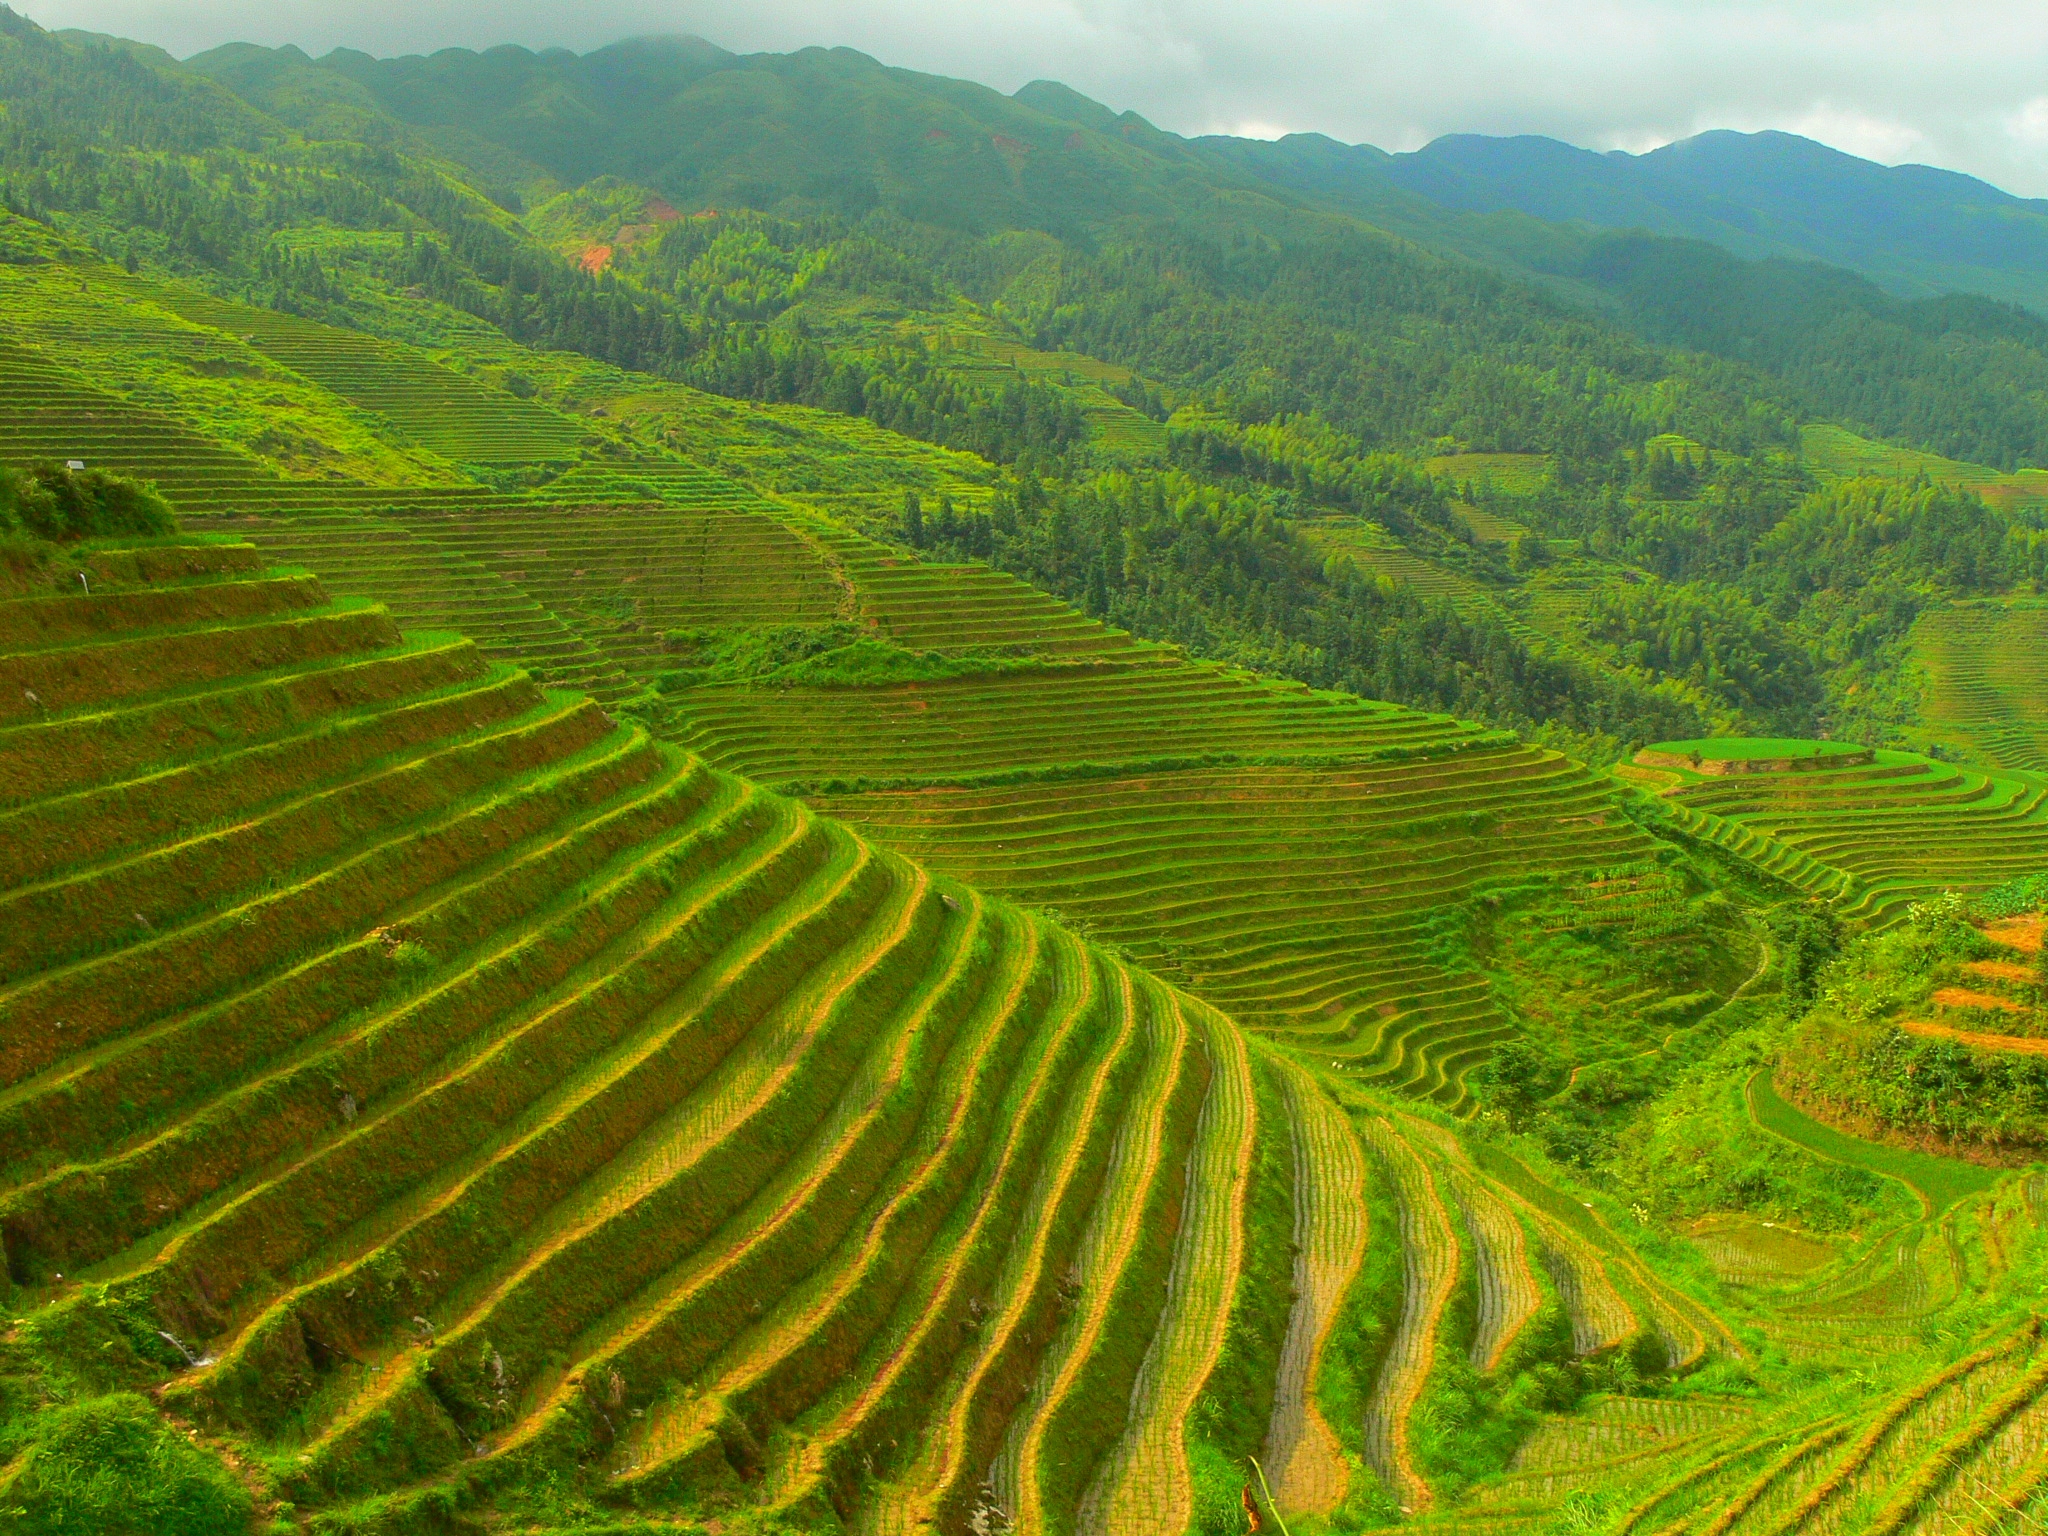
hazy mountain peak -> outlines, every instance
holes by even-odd
[[[1114,131],[1119,122],[1118,114],[1112,109],[1059,82],[1040,78],[1028,83],[1013,93],[1012,99],[1041,113],[1100,131]]]

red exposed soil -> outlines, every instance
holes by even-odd
[[[656,197],[648,200],[644,208],[644,216],[659,223],[676,222],[682,217],[678,210],[663,199]]]
[[[935,127],[928,130],[923,136],[925,142],[941,142],[951,139],[951,134],[940,128]]]
[[[1985,1050],[2030,1055],[2048,1055],[2048,1038],[2024,1037],[1977,1033],[1916,1020],[1900,1020],[1900,1027],[1909,1033],[1923,1037],[1947,1039]]]
[[[1987,1009],[2017,1014],[2027,1012],[2023,1006],[2009,999],[1957,987],[1936,989],[1932,998],[1940,1007]]]
[[[585,272],[593,274],[602,273],[610,264],[615,250],[610,244],[599,244],[586,248],[580,258],[580,265]]]
[[[2048,915],[2036,913],[2002,920],[1988,925],[1983,932],[1994,941],[2027,953],[2037,953],[2042,949],[2044,929],[2048,929]]]
[[[2030,966],[2016,962],[1993,960],[1971,962],[1964,968],[1972,973],[1989,979],[2025,983],[2036,980],[2036,973]]]

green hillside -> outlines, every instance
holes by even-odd
[[[930,1392],[965,1370],[952,1414],[974,1447],[1015,1419],[1061,1449],[1035,1486],[1049,1507],[1071,1509],[1118,1421],[1074,1420],[1070,1390],[1131,1376],[1148,1349],[1180,1373],[1147,1410],[1176,1434],[1232,1320],[1274,1303],[1240,1292],[1235,1260],[1162,1290],[1175,1240],[1233,1247],[1255,1150],[1286,1130],[1254,1101],[1272,1072],[1225,1020],[1038,921],[932,878],[800,809],[673,751],[447,636],[400,637],[380,608],[331,603],[311,578],[269,578],[245,544],[95,553],[96,593],[18,595],[7,609],[9,861],[7,1251],[11,1282],[35,1321],[11,1345],[100,1384],[146,1383],[203,1354],[165,1393],[165,1407],[244,1447],[266,1495],[307,1510],[381,1497],[374,1520],[409,1519],[596,1456],[580,1483],[611,1498],[649,1488],[690,1503],[727,1496],[772,1426],[818,1408],[820,1429],[778,1499],[795,1510],[854,1498],[856,1461],[937,1415]],[[969,1301],[995,1308],[1005,1372],[977,1390]],[[1116,1478],[1187,1505],[1186,1470],[1147,1451]],[[889,1363],[858,1401],[833,1392],[857,1359]],[[998,1383],[1044,1372],[1047,1395],[1026,1414]],[[1091,1326],[1048,1339],[1044,1322],[1078,1300]],[[666,1397],[660,1383],[702,1379],[708,1398]],[[1074,1261],[1087,1278],[1072,1296],[1053,1281]],[[910,1297],[915,1330],[890,1323]]]
[[[604,1506],[703,1512],[769,1508],[804,1528],[869,1509],[957,1524],[997,1497],[1024,1528],[1177,1529],[1236,1494],[1228,1457],[1267,1447],[1286,1508],[1370,1507],[1377,1487],[1418,1506],[1448,1492],[1421,1416],[1439,1346],[1500,1371],[1590,1359],[1644,1333],[1643,1359],[1682,1367],[1735,1340],[1605,1233],[1554,1217],[1524,1170],[1495,1174],[1442,1126],[1360,1102],[1360,1131],[1287,1059],[1250,1045],[1227,1017],[1028,913],[987,900],[483,656],[455,636],[400,636],[381,608],[331,601],[312,577],[270,575],[247,544],[169,542],[78,550],[91,592],[31,574],[0,608],[10,699],[4,753],[9,853],[5,1230],[16,1390],[113,1413],[140,1386],[236,1469],[211,1497],[324,1529],[429,1529],[445,1517],[561,1521]],[[30,1514],[63,1509],[56,1427],[31,1418],[12,1488]],[[1406,1270],[1361,1257],[1367,1183]],[[1475,1260],[1452,1241],[1453,1209],[1487,1235]],[[1297,1300],[1275,1234],[1304,1236]],[[1453,1305],[1461,1283],[1496,1297],[1474,1315]]]
[[[1602,309],[1407,241],[1042,81],[1011,97],[826,50],[742,59],[690,43],[383,60],[234,47],[190,63],[0,14],[0,1397],[0,1533],[112,1536],[990,1536],[1354,1536],[2009,1536],[2048,1510],[2040,1298],[2048,1269],[2048,814],[2039,615],[2048,569],[2026,337],[1992,370],[1950,335],[1858,375],[1890,413],[1824,408],[1790,368],[1649,341]]]
[[[1617,180],[1620,206],[1600,209],[1543,197],[1559,170],[1537,154],[1512,167],[1456,164],[1469,148],[1509,162],[1530,140],[1444,139],[1417,155],[1390,157],[1301,135],[1277,144],[1177,137],[1044,81],[1008,97],[982,87],[893,69],[846,49],[736,56],[693,39],[642,39],[585,56],[446,50],[429,59],[382,61],[344,51],[322,59],[235,46],[200,57],[192,67],[305,133],[361,136],[366,120],[466,165],[474,176],[531,204],[606,176],[652,189],[671,214],[744,207],[837,218],[924,266],[934,258],[979,301],[999,294],[1037,327],[1036,342],[1111,357],[1159,375],[1188,365],[1189,336],[1148,338],[1133,323],[1149,309],[1200,295],[1287,314],[1306,331],[1281,338],[1207,303],[1201,328],[1233,329],[1260,354],[1292,353],[1298,388],[1325,332],[1358,327],[1358,294],[1323,261],[1306,272],[1290,257],[1349,248],[1381,313],[1390,307],[1412,327],[1442,325],[1446,309],[1413,302],[1453,273],[1380,236],[1357,243],[1357,221],[1553,288],[1655,344],[1693,348],[1756,370],[1779,400],[1880,436],[2006,467],[2048,465],[2048,433],[2038,403],[2048,329],[2007,299],[2040,307],[2041,207],[1926,168],[1887,170],[1785,135],[1705,135],[1620,166],[1610,157],[1564,150],[1582,181]],[[1190,258],[1179,281],[1131,306],[1152,273],[1113,229],[1135,218]],[[1544,408],[1511,369],[1491,370],[1497,394],[1485,426],[1535,427]],[[1317,403],[1332,414],[1387,385],[1337,387],[1326,355]],[[639,212],[587,237],[608,243],[622,226],[644,241],[661,223]],[[1480,421],[1453,408],[1428,429],[1467,438]],[[1517,355],[1520,336],[1502,331],[1472,365]],[[969,256],[974,238],[1020,231],[993,258]],[[867,217],[878,209],[921,227],[913,236]],[[1048,282],[1077,313],[1052,319]],[[1770,206],[1743,209],[1736,180]],[[1525,325],[1550,322],[1542,305],[1522,310]],[[1587,224],[1655,234],[1590,234]],[[1859,270],[1915,297],[1896,299]],[[1461,308],[1479,296],[1451,280]],[[1558,447],[1526,438],[1503,449]]]

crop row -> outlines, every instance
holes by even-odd
[[[1195,1400],[1218,1360],[1243,1269],[1245,1202],[1256,1133],[1251,1058],[1243,1037],[1224,1020],[1204,1010],[1198,1020],[1212,1075],[1184,1173],[1179,1225],[1160,1323],[1141,1362],[1131,1394],[1129,1420],[1084,1497],[1076,1521],[1082,1528],[1137,1536],[1186,1528],[1193,1517],[1192,1490],[1183,1437]]]
[[[1459,1279],[1460,1250],[1436,1179],[1428,1165],[1385,1121],[1364,1125],[1365,1142],[1381,1163],[1395,1194],[1404,1275],[1401,1313],[1366,1405],[1363,1438],[1367,1461],[1406,1511],[1425,1511],[1433,1502],[1433,1494],[1417,1469],[1410,1450],[1410,1416],[1423,1390],[1435,1360],[1443,1318]]]
[[[2048,774],[2048,710],[2042,702],[2048,694],[2048,605],[2019,601],[1954,604],[1928,611],[1912,632],[1915,652],[1930,677],[1924,716],[1929,726],[1959,739],[1975,759],[2003,767]]]
[[[1294,1302],[1280,1357],[1271,1424],[1266,1441],[1267,1471],[1274,1496],[1285,1511],[1327,1515],[1344,1502],[1351,1476],[1341,1445],[1314,1398],[1325,1348],[1344,1296],[1358,1272],[1368,1237],[1364,1209],[1365,1160],[1360,1143],[1346,1116],[1332,1104],[1303,1069],[1289,1061],[1281,1070],[1292,1132],[1296,1190]]]
[[[2038,867],[2048,856],[2048,782],[2021,772],[1987,772],[1883,752],[1873,766],[1791,773],[1732,776],[1687,786],[1671,796],[1691,827],[1809,890],[1837,898],[1847,915],[1886,922],[1908,903],[1947,888],[1985,886]],[[1827,871],[1839,874],[1839,884],[1830,890]]]
[[[1455,1053],[1479,1047],[1504,1021],[1484,984],[1446,972],[1429,959],[1423,920],[1429,908],[1462,898],[1478,879],[1512,868],[1562,869],[1626,856],[1639,842],[1633,827],[1606,823],[1604,793],[1582,770],[1544,753],[1503,747],[1361,768],[1195,770],[978,789],[884,792],[820,799],[819,804],[917,856],[1111,936],[1243,1021],[1273,1030],[1346,1070],[1457,1099]]]

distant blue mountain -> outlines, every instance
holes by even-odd
[[[1917,165],[1885,167],[1790,133],[1711,131],[1641,155],[1585,150],[1542,136],[1447,135],[1412,153],[1391,154],[1314,135],[1294,135],[1272,143],[1211,137],[1197,142],[1270,182],[1403,226],[1429,222],[1410,200],[1461,215],[1524,214],[1540,220],[1699,238],[1746,257],[1789,257],[1854,269],[1903,297],[1965,292],[2009,300],[2048,314],[2048,201],[2019,198],[1968,175]]]

